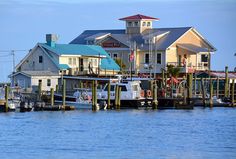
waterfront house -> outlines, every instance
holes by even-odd
[[[136,15],[118,19],[125,22],[125,29],[105,30],[86,30],[76,38],[69,43],[72,44],[77,44],[100,45],[106,50],[113,59],[119,58],[126,64],[126,71],[132,70],[136,73],[146,74],[147,73],[153,73],[157,74],[161,72],[162,69],[166,69],[167,65],[172,65],[180,67],[182,73],[186,73],[198,71],[211,70],[211,54],[216,51],[215,47],[208,41],[193,27],[160,28],[153,28],[153,21],[158,21],[158,18],[138,14]]]
[[[66,76],[75,77],[79,76],[83,76],[112,75],[117,73],[121,68],[110,57],[102,47],[93,45],[66,44],[56,44],[57,36],[53,34],[46,34],[46,43],[37,43],[35,47],[24,57],[16,67],[16,72],[9,76],[12,81],[12,85],[17,85],[23,88],[31,88],[35,90],[34,88],[38,86],[39,82],[42,82],[42,90],[50,91],[50,88],[55,88],[57,84],[60,84],[61,79]]]

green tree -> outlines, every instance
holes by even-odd
[[[116,58],[115,61],[120,67],[121,69],[122,70],[126,68],[126,66],[123,61],[119,58]]]
[[[169,77],[172,77],[170,76],[174,77],[178,77],[180,73],[180,67],[176,67],[173,65],[167,65],[167,72]]]

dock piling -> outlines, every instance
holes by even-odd
[[[42,93],[42,82],[39,82],[38,89],[38,100],[41,101]]]
[[[63,79],[63,86],[62,93],[63,91],[62,96],[62,104],[64,108],[66,104],[66,102],[65,104],[66,94],[66,81],[67,80]]]
[[[225,69],[225,82],[224,93],[224,97],[229,97],[228,94],[229,96],[229,92],[228,88],[229,90],[229,85],[228,72],[228,66],[226,66]]]
[[[93,80],[92,85],[92,110],[95,111],[97,110],[97,81],[95,80]]]
[[[152,105],[153,109],[157,109],[158,102],[157,99],[157,85],[155,82],[153,85],[153,93],[152,91],[153,97],[153,101]]]
[[[117,102],[118,106],[118,110],[120,110],[121,102],[121,87],[118,87],[118,101]]]
[[[187,77],[187,103],[189,106],[190,102],[190,101],[192,97],[192,88],[193,74],[191,73],[192,74],[188,74]]]
[[[54,106],[54,89],[52,87],[50,91],[51,99],[51,106]]]
[[[218,99],[219,97],[219,77],[217,77],[217,84],[216,88],[217,86],[216,91],[216,95]]]
[[[107,97],[107,108],[110,109],[111,109],[110,97],[111,85],[109,80],[107,87],[108,87],[108,89],[107,94],[108,92]]]
[[[210,85],[209,91],[210,89],[210,93],[209,104],[211,108],[213,105],[213,86],[212,79],[210,79],[210,83],[209,87]]]
[[[202,90],[202,96],[203,104],[204,108],[206,105],[205,96],[205,92],[204,81],[202,77],[201,82],[201,90],[202,88],[201,92]]]
[[[231,91],[231,97],[232,107],[236,106],[235,105],[234,97],[235,83],[234,84],[235,80],[233,78],[232,82]]]
[[[5,112],[8,112],[8,105],[9,91],[9,86],[5,86]]]

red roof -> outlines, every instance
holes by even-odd
[[[143,15],[139,14],[131,16],[130,16],[118,19],[121,20],[143,20],[141,19],[150,20],[159,20],[159,18],[156,18]]]

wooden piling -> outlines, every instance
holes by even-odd
[[[210,89],[209,87],[210,93],[210,95],[209,104],[211,108],[213,105],[213,86],[212,79],[210,79],[210,86],[209,84]]]
[[[229,87],[228,84],[229,86],[228,72],[228,66],[226,66],[225,69],[225,82],[224,93],[224,97],[230,97],[228,95],[230,94],[228,93],[229,91]]]
[[[162,81],[161,85],[162,89],[164,88],[165,78],[165,74],[163,68],[162,70]]]
[[[153,109],[157,109],[158,104],[157,97],[157,85],[158,84],[154,83],[153,88],[153,93],[152,91],[153,96],[153,100],[152,105]]]
[[[41,101],[42,93],[42,82],[39,82],[38,89],[38,100]]]
[[[231,93],[231,100],[233,108],[235,105],[234,97],[235,83],[234,84],[235,80],[233,78],[232,80]]]
[[[218,99],[219,97],[219,77],[217,77],[216,92],[216,95]]]
[[[51,106],[54,106],[54,89],[52,87],[50,91],[51,99]]]
[[[94,98],[95,96],[94,100],[95,110],[97,110],[97,80],[95,80],[94,85]]]
[[[63,79],[63,83],[62,94],[62,106],[65,107],[66,103],[65,104],[66,94],[66,81],[67,80]]]
[[[116,85],[115,88],[115,108],[118,109],[118,85]]]
[[[192,74],[188,74],[187,77],[187,104],[190,104],[190,101],[192,97],[192,86],[193,74],[191,73]]]
[[[96,111],[97,107],[96,109],[97,105],[97,81],[95,80],[93,80],[92,85],[92,110],[95,111]]]
[[[165,73],[165,98],[167,95],[167,73]]]
[[[108,89],[107,94],[108,92],[107,97],[107,108],[110,109],[111,109],[110,97],[111,85],[109,80],[107,87],[108,88],[107,91]]]
[[[56,85],[56,93],[60,92],[59,91],[59,85]]]
[[[121,102],[121,87],[118,87],[118,99],[117,104],[118,106],[118,110],[120,110]]]
[[[5,112],[8,112],[8,105],[9,91],[9,86],[6,85],[5,88]]]
[[[201,87],[202,91],[201,89],[202,93],[202,97],[203,105],[205,108],[206,104],[205,97],[205,92],[204,81],[202,77],[201,82]]]
[[[196,74],[195,72],[194,75],[194,94],[196,98],[197,92],[197,85],[196,87],[197,84],[196,77],[197,79]]]

